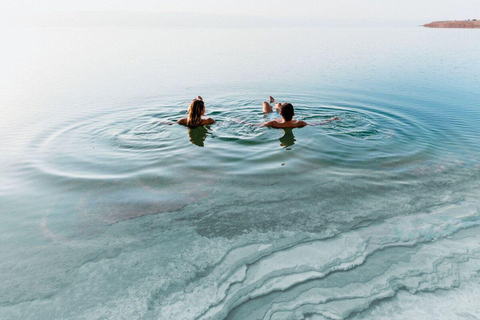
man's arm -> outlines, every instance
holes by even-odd
[[[326,124],[333,121],[340,120],[336,115],[335,117],[328,119],[328,120],[317,123],[311,123],[308,125],[315,126]]]

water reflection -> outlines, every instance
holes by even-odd
[[[188,132],[191,143],[192,143],[200,147],[204,147],[204,142],[208,133],[208,128],[204,126],[197,126],[199,127],[192,128],[188,128]]]
[[[280,145],[283,147],[287,149],[291,149],[290,147],[294,145],[296,140],[295,139],[292,128],[284,128],[284,134],[280,139],[279,137]]]

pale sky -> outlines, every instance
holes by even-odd
[[[239,15],[278,16],[341,18],[369,19],[373,18],[402,19],[457,19],[480,18],[480,0],[178,0],[0,0],[0,9],[3,14],[13,15],[31,12],[52,11],[110,11],[119,10],[157,12],[180,12]]]

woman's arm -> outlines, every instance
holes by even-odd
[[[163,121],[159,121],[156,123],[163,125],[173,125],[174,123],[174,122],[162,120]]]

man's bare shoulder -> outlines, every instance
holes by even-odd
[[[305,121],[301,121],[295,120],[288,122],[287,123],[276,120],[273,120],[266,123],[265,122],[265,126],[269,127],[278,128],[294,128],[303,127],[308,125]]]
[[[308,123],[304,121],[300,120],[297,120],[295,123],[297,128],[298,127],[303,127],[308,125]]]
[[[281,124],[276,120],[272,120],[267,122],[263,125],[265,126],[268,127],[280,128],[282,126],[280,126]]]

